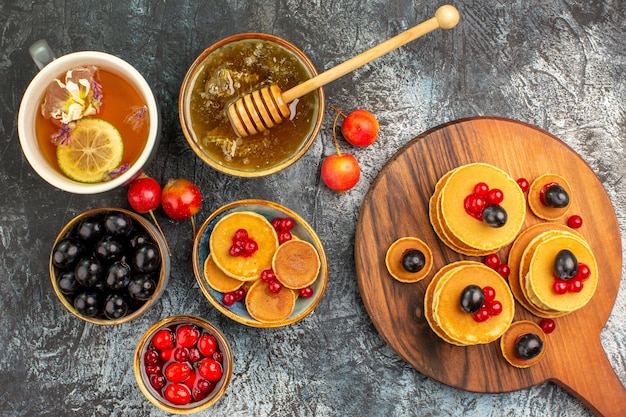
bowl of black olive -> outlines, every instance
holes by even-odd
[[[59,233],[52,247],[49,264],[50,277],[54,291],[64,306],[77,317],[94,324],[113,325],[127,322],[141,315],[159,298],[167,284],[170,272],[170,259],[165,242],[155,227],[143,217],[130,211],[118,208],[100,208],[87,211],[70,220]]]

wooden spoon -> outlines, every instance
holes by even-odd
[[[429,19],[336,66],[288,90],[283,93],[278,86],[274,85],[262,88],[246,95],[227,105],[226,113],[235,131],[239,136],[244,137],[265,131],[291,115],[288,103],[316,89],[321,87],[391,51],[396,49],[438,28],[449,29],[455,27],[459,20],[459,14],[457,9],[450,5],[444,5],[437,9],[434,17]]]

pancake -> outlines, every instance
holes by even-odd
[[[297,292],[288,288],[282,288],[277,294],[269,291],[267,283],[259,279],[248,289],[245,299],[245,303],[247,310],[251,317],[261,322],[268,323],[273,323],[282,321],[288,318],[293,311],[297,297]]]
[[[401,282],[408,283],[415,283],[425,278],[432,268],[433,262],[433,258],[431,250],[421,239],[413,237],[404,237],[395,241],[386,252],[385,261],[388,271],[393,278]],[[415,249],[420,251],[424,255],[425,261],[423,268],[416,272],[407,271],[403,266],[402,259],[407,250]]]
[[[300,289],[311,285],[317,279],[321,265],[319,255],[312,244],[303,240],[294,239],[282,243],[274,253],[272,261],[272,268],[276,277],[281,284],[285,287],[293,289]]]
[[[513,297],[505,280],[494,270],[480,263],[458,266],[447,272],[436,282],[432,298],[432,317],[446,336],[462,345],[486,344],[496,340],[506,331],[512,322],[515,310]],[[489,317],[487,321],[479,322],[475,321],[471,314],[463,311],[460,307],[460,300],[463,290],[470,284],[477,285],[482,288],[489,286],[495,289],[496,298],[502,305],[502,312],[498,315]]]
[[[266,218],[256,213],[244,211],[231,213],[225,216],[216,223],[209,239],[210,252],[216,265],[228,276],[243,281],[249,281],[258,279],[262,271],[272,267],[272,258],[278,246],[278,239],[275,230]],[[258,249],[250,256],[231,256],[229,252],[233,237],[238,229],[245,229],[249,237],[257,243]]]
[[[572,196],[572,190],[569,184],[565,178],[556,174],[545,174],[533,180],[528,192],[528,203],[531,211],[538,217],[542,219],[551,221],[556,220],[565,215],[571,206]],[[551,183],[556,183],[562,186],[568,194],[570,199],[570,204],[563,208],[553,208],[542,203],[540,195],[543,187]]]
[[[518,368],[526,368],[536,364],[545,356],[547,349],[547,338],[540,326],[531,321],[523,320],[512,323],[510,327],[501,338],[500,345],[503,356],[508,363]],[[524,359],[517,356],[515,344],[518,338],[519,337],[526,334],[535,334],[543,341],[543,348],[539,354],[533,358],[529,359]]]
[[[209,286],[215,290],[223,293],[235,291],[243,285],[243,281],[231,277],[225,274],[215,263],[210,253],[204,264],[204,277]]]
[[[463,245],[486,254],[497,251],[502,247],[512,242],[521,229],[526,214],[526,203],[524,195],[517,182],[501,169],[485,163],[472,163],[456,168],[450,175],[444,183],[438,197],[442,228],[447,229],[454,238],[459,240]],[[479,182],[484,182],[492,189],[499,189],[503,192],[504,198],[500,205],[506,210],[508,217],[507,222],[502,227],[494,228],[468,214],[465,210],[464,201],[467,196],[473,194],[475,185]]]

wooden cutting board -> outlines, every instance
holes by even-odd
[[[358,284],[364,305],[379,333],[394,351],[421,373],[450,386],[474,392],[497,393],[519,390],[547,381],[555,382],[578,398],[599,416],[626,416],[626,390],[609,363],[600,341],[600,333],[611,312],[620,284],[622,249],[618,223],[610,201],[601,183],[587,164],[572,149],[555,137],[535,127],[516,121],[497,118],[472,118],[449,123],[428,131],[408,143],[386,164],[366,195],[358,220],[355,242],[355,259]],[[433,333],[422,314],[424,293],[435,271],[447,263],[463,259],[482,261],[482,259],[463,256],[451,250],[438,239],[431,226],[428,215],[428,202],[437,180],[450,169],[472,162],[489,163],[506,171],[515,179],[523,177],[531,181],[543,173],[556,173],[565,177],[573,188],[570,214],[581,214],[584,224],[578,231],[587,239],[597,259],[599,268],[599,282],[596,292],[588,305],[572,314],[556,319],[557,330],[548,335],[547,354],[540,363],[530,368],[520,369],[510,366],[501,355],[498,342],[480,346],[460,347],[447,344]],[[425,280],[412,284],[400,283],[391,278],[384,263],[385,253],[392,242],[403,236],[415,236],[425,241],[433,251],[434,261],[433,269]],[[537,322],[541,320],[516,303],[515,320],[528,319]],[[523,227],[541,222],[529,210]],[[509,247],[500,251],[500,257],[506,259]],[[557,222],[565,223],[567,216]]]

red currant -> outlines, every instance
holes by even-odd
[[[589,266],[579,261],[577,274],[575,276],[576,279],[584,280],[589,278],[591,274],[591,270],[590,270]]]
[[[287,217],[280,220],[280,230],[283,231],[289,231],[293,228],[294,224],[294,220],[291,218]]]
[[[482,306],[480,310],[472,315],[473,319],[477,322],[483,322],[489,319],[490,315],[488,310],[486,306]]]
[[[568,219],[567,223],[570,228],[576,229],[581,227],[583,222],[582,217],[578,215],[573,215],[568,218]]]
[[[501,262],[499,256],[496,254],[490,254],[486,256],[484,260],[484,264],[494,270],[499,266]]]
[[[216,382],[220,380],[222,376],[223,372],[222,367],[218,362],[211,358],[203,358],[198,365],[198,372],[201,377],[211,382]]]
[[[464,202],[464,206],[467,213],[474,217],[478,219],[483,219],[481,214],[486,205],[485,199],[483,197],[476,194],[471,194],[465,198]]]
[[[247,239],[244,243],[244,250],[246,253],[251,255],[252,254],[258,249],[258,245],[255,241],[251,239]]]
[[[292,239],[292,234],[288,231],[283,231],[278,234],[278,238],[279,244],[281,244],[288,241]]]
[[[234,304],[236,300],[233,292],[227,292],[223,294],[222,299],[222,303],[227,306],[230,306]]]
[[[188,364],[179,362],[171,362],[165,369],[164,373],[166,378],[171,382],[182,382],[186,380],[191,375],[192,369]]]
[[[238,241],[241,242],[242,242],[248,239],[248,234],[247,230],[243,229],[238,229],[235,233],[233,237],[233,243]]]
[[[282,284],[276,279],[274,279],[268,283],[268,287],[269,291],[276,294],[280,292],[282,288]]]
[[[194,346],[200,337],[200,333],[197,327],[187,324],[178,327],[176,331],[176,341],[177,345],[187,348],[190,348]]]
[[[212,355],[217,351],[218,347],[217,342],[214,336],[209,334],[203,334],[200,338],[198,342],[198,349],[203,356],[208,357]]]
[[[497,272],[505,279],[509,277],[510,273],[510,267],[506,264],[500,264],[496,269]]]
[[[276,278],[272,269],[266,269],[268,270],[263,270],[261,273],[261,277],[262,281],[269,283],[270,282]]]
[[[525,178],[520,178],[516,180],[516,181],[522,192],[526,192],[529,189],[530,185],[529,181]]]
[[[555,279],[553,286],[553,289],[555,293],[561,295],[561,294],[565,294],[568,290],[568,284],[566,281],[559,279]]]
[[[280,227],[280,224],[282,219],[277,217],[271,221],[271,223],[272,227],[277,231],[279,231]]]
[[[474,194],[476,194],[480,196],[486,196],[489,190],[489,188],[487,184],[483,182],[480,182],[476,184],[474,188]]]
[[[582,280],[574,278],[568,282],[568,291],[571,292],[576,293],[581,292],[584,286]]]
[[[186,385],[178,383],[173,383],[166,386],[164,392],[164,396],[167,400],[176,405],[183,405],[187,404],[191,402],[191,391]]]
[[[486,304],[494,300],[496,295],[495,289],[489,286],[486,286],[482,288],[482,289],[484,296],[484,304]]]
[[[236,301],[240,301],[244,299],[246,294],[246,290],[242,287],[241,287],[233,292]]]
[[[155,348],[159,350],[163,350],[172,347],[174,344],[174,336],[172,332],[168,329],[163,329],[156,332],[152,340],[152,343]]]
[[[234,244],[229,248],[229,255],[234,257],[241,256],[242,252],[243,254],[243,249],[240,247]]]
[[[499,189],[495,189],[496,188],[489,190],[489,191],[486,197],[488,203],[491,204],[499,204],[503,201],[504,197],[503,192]]]
[[[544,333],[548,334],[553,332],[556,328],[556,324],[554,320],[549,318],[545,319],[542,319],[540,323],[539,324],[542,329]]]
[[[301,289],[300,289],[299,293],[300,297],[305,298],[310,298],[313,294],[314,292],[312,287],[310,286],[308,286]]]
[[[494,316],[498,315],[503,312],[503,308],[502,303],[496,300],[494,300],[486,304],[488,312],[490,316]]]

